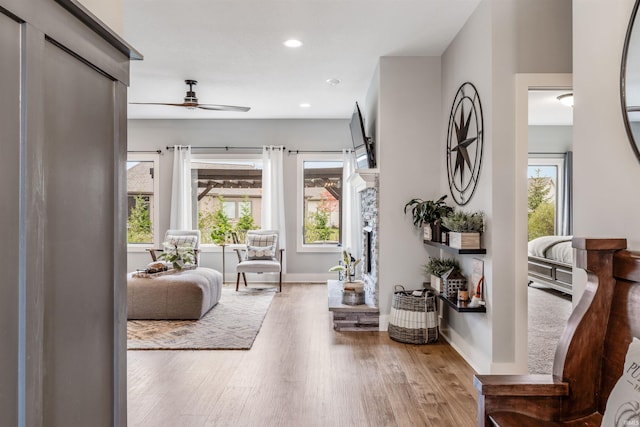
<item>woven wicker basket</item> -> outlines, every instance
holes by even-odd
[[[420,295],[413,295],[414,291],[406,291],[401,285],[396,285],[393,297],[388,330],[390,338],[396,341],[413,344],[425,344],[434,342],[438,339],[436,295],[431,291],[424,289],[420,290]]]

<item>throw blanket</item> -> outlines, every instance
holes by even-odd
[[[532,240],[528,244],[528,255],[549,259],[568,264],[572,264],[572,260],[573,250],[571,244],[572,236],[544,236]]]

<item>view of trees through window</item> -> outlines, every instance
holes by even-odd
[[[260,229],[260,223],[262,204],[262,173],[261,164],[258,160],[244,161],[220,160],[194,160],[191,165],[197,176],[197,193],[198,227],[201,232],[202,244],[226,244],[233,243],[233,232],[237,235],[239,242],[244,242],[247,230]]]
[[[232,243],[232,233],[236,232],[239,242],[243,242],[246,236],[248,230],[256,229],[257,225],[252,213],[252,201],[250,201],[248,195],[245,195],[242,201],[226,201],[223,195],[218,194],[214,203],[199,203],[198,220],[198,226],[201,231],[203,243],[214,243],[219,245],[225,243]]]
[[[529,241],[538,237],[557,234],[555,231],[556,217],[557,182],[558,170],[557,166],[538,165],[530,165],[528,168],[528,239]]]
[[[305,161],[303,165],[304,171],[304,204],[303,208],[304,222],[304,244],[338,244],[341,239],[341,201],[342,179],[342,161]]]
[[[194,204],[197,210],[197,218],[202,244],[233,244],[233,234],[237,236],[239,242],[244,242],[247,230],[261,228],[262,200],[262,165],[260,159],[243,160],[197,159],[192,161],[192,176],[197,187]],[[314,160],[303,162],[304,199],[303,208],[303,243],[309,245],[338,244],[341,240],[341,214],[342,160]],[[127,236],[129,244],[154,244],[154,161],[135,161],[130,159],[127,163],[128,216],[127,227]]]
[[[128,208],[127,233],[127,240],[129,244],[153,244],[153,220],[154,176],[153,161],[127,161],[127,186]]]

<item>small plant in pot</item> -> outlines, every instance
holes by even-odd
[[[459,249],[481,249],[480,236],[484,229],[484,213],[480,211],[473,212],[457,211],[441,219],[443,226],[449,229],[449,246]]]
[[[359,257],[357,260],[346,250],[342,250],[342,264],[337,265],[330,268],[328,272],[344,272],[347,278],[348,282],[352,283],[354,278],[356,274],[356,266],[360,263],[361,259]]]
[[[441,222],[441,218],[445,217],[453,211],[453,207],[447,206],[444,201],[448,195],[444,195],[437,200],[424,200],[417,198],[410,200],[404,207],[404,213],[407,213],[408,208],[411,208],[411,212],[414,226],[420,228],[424,227],[424,236],[425,240],[431,240],[437,242],[441,242],[441,232],[440,228]]]
[[[164,252],[157,258],[164,260],[176,270],[180,271],[188,267],[195,267],[196,257],[194,249],[189,244],[179,244],[172,240],[168,242],[164,242]]]
[[[439,292],[442,292],[442,275],[452,269],[460,271],[461,267],[459,263],[456,259],[448,258],[442,258],[430,257],[428,261],[424,266],[425,273],[430,276],[431,286]]]

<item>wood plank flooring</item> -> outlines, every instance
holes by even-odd
[[[476,426],[476,393],[472,383],[473,369],[445,342],[420,346],[402,344],[390,340],[386,332],[336,332],[332,330],[330,314],[327,309],[326,285],[285,284],[282,293],[276,295],[252,349],[248,351],[128,351],[128,425],[154,427],[253,426]]]

